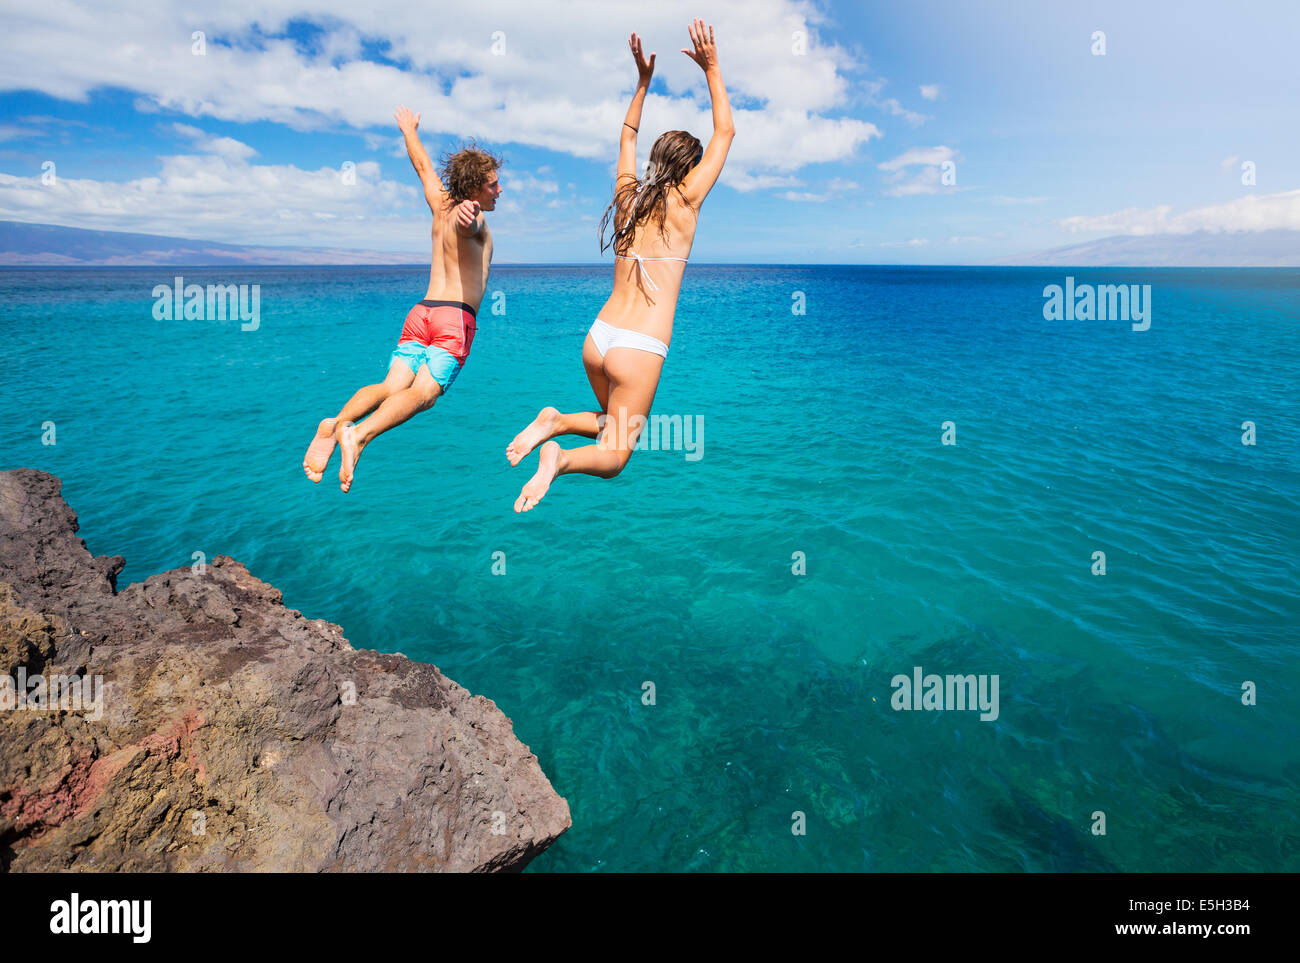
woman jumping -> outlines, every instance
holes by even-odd
[[[700,207],[719,177],[735,133],[728,98],[719,69],[712,28],[698,19],[688,28],[694,51],[682,49],[704,70],[712,102],[713,134],[706,150],[688,131],[669,131],[659,136],[652,148],[644,181],[635,176],[637,134],[644,100],[653,72],[655,53],[646,61],[636,33],[629,40],[640,77],[622,128],[614,198],[601,221],[601,251],[612,245],[616,256],[613,290],[584,341],[582,359],[600,410],[567,414],[548,406],[506,447],[507,460],[515,466],[540,443],[539,468],[515,502],[515,512],[529,511],[543,499],[556,475],[578,472],[608,478],[619,475],[629,459],[653,402],[668,347],[685,264],[693,243]],[[567,433],[597,439],[599,443],[566,450],[551,439]]]

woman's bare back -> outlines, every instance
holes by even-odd
[[[657,220],[640,224],[623,257],[615,257],[613,292],[597,316],[610,325],[640,332],[670,343],[674,315],[682,280],[695,235],[698,214],[674,188],[666,194],[664,230],[661,234]],[[634,252],[642,258],[641,263],[632,256]]]

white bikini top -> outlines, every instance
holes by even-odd
[[[634,251],[631,251],[626,255],[615,254],[616,258],[632,259],[637,261],[640,269],[641,275],[647,286],[650,290],[658,290],[658,286],[653,281],[650,277],[644,266],[644,261],[678,261],[687,262],[687,258],[677,257],[643,257]]]

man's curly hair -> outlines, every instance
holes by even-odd
[[[487,182],[492,172],[503,165],[503,160],[478,147],[473,140],[457,152],[442,155],[441,178],[453,204],[469,199],[476,195]]]

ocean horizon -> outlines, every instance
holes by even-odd
[[[1300,638],[1300,409],[1300,269],[744,264],[688,264],[655,408],[657,435],[616,480],[562,476],[532,513],[511,510],[538,457],[510,468],[503,449],[543,406],[591,411],[580,346],[609,290],[611,264],[494,264],[469,360],[445,398],[366,449],[349,494],[339,492],[336,455],[319,486],[303,478],[301,458],[319,419],[333,416],[357,387],[382,379],[407,310],[425,294],[428,265],[2,267],[0,323],[6,346],[1,468],[34,467],[58,475],[92,554],[126,556],[118,587],[225,553],[283,592],[286,606],[340,625],[352,645],[424,660],[502,709],[572,812],[573,825],[527,871],[1244,872],[1300,870]],[[207,285],[257,286],[256,317],[208,316]],[[201,317],[176,321],[168,289],[177,275],[204,289]],[[252,312],[251,291],[230,302]]]

